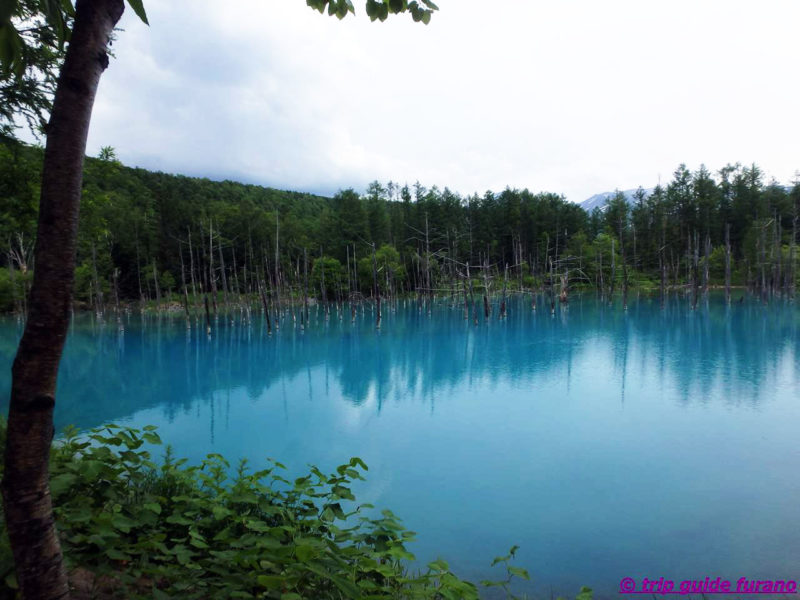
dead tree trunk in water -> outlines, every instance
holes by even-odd
[[[462,279],[462,283],[464,299],[464,319],[468,321],[469,315],[469,306],[467,294],[466,277]]]
[[[275,262],[274,266],[275,270],[274,281],[274,287],[276,307],[276,329],[278,326],[278,322],[280,318],[281,309],[280,294],[279,266],[280,262],[279,253],[279,214],[276,209],[276,226],[275,249]]]
[[[197,291],[195,278],[194,271],[194,259],[192,247],[191,234],[191,230],[187,227],[188,238],[190,259],[190,276],[192,288],[192,296],[195,307],[197,304]]]
[[[709,287],[709,268],[711,249],[711,241],[710,237],[707,232],[705,239],[704,250],[704,258],[703,281],[703,293],[704,297],[708,297]]]
[[[155,260],[153,263],[153,276],[156,298],[156,309],[159,310],[161,303],[161,298],[159,282],[158,283],[157,266]]]
[[[730,235],[730,223],[726,223],[725,226],[725,297],[726,303],[730,303],[731,287],[731,258]]]
[[[226,310],[228,311],[230,310],[229,301],[229,290],[227,280],[226,271],[222,249],[221,235],[217,246],[220,264],[221,279],[223,288],[223,297]]]
[[[500,318],[505,318],[506,314],[506,294],[507,290],[508,270],[508,264],[505,265],[502,297],[500,311]]]
[[[488,261],[488,255],[484,262],[483,272],[484,286],[484,292],[483,297],[485,318],[488,320],[490,316],[490,306],[488,296],[489,292],[488,283],[488,270],[489,266]]]
[[[372,256],[373,278],[373,288],[377,306],[376,327],[379,328],[381,323],[381,298],[377,276],[377,265],[375,245],[373,242],[372,247]]]
[[[612,236],[611,245],[611,270],[610,293],[610,301],[613,301],[613,296],[615,289],[616,270],[615,249],[615,241]]]
[[[309,317],[308,300],[308,260],[307,251],[304,247],[304,303],[303,307],[304,313],[304,321],[307,327]]]
[[[760,238],[759,236],[760,246],[760,293],[762,302],[766,303],[767,299],[766,284],[766,225],[762,224]]]
[[[599,265],[598,269],[599,277],[599,288],[600,292],[601,300],[604,300],[605,296],[605,286],[603,268],[603,255],[602,250],[598,253],[599,261]]]
[[[796,238],[797,222],[798,220],[796,206],[795,208],[792,229],[792,240],[790,250],[790,284],[789,291],[791,299],[795,297],[796,281]]]
[[[470,272],[469,262],[468,261],[466,266],[467,272],[467,278],[469,285],[470,303],[472,310],[474,324],[478,324],[477,309],[475,306],[474,296],[473,285],[471,277]]]
[[[265,318],[267,326],[268,334],[271,335],[272,331],[272,326],[270,317],[268,304],[265,292],[263,283],[259,281],[259,290],[262,303],[264,310]]]
[[[181,285],[183,289],[184,301],[184,305],[187,324],[187,329],[190,325],[190,317],[189,302],[188,293],[185,274],[185,266],[182,253],[182,248],[179,241],[179,247],[178,245],[181,267]]]
[[[692,283],[692,308],[696,309],[698,299],[699,285],[699,238],[698,233],[695,229],[693,238],[692,267],[692,275],[691,279]]]
[[[206,332],[209,337],[211,334],[211,323],[209,303],[208,296],[207,291],[204,295],[204,302],[206,322]]]
[[[213,223],[210,219],[209,224],[209,265],[208,270],[209,282],[212,295],[212,302],[215,319],[218,313],[217,300],[217,291],[213,265]]]
[[[73,30],[59,78],[49,123],[43,165],[33,283],[29,300],[29,314],[13,365],[2,489],[6,522],[21,598],[42,600],[63,599],[70,595],[54,518],[48,482],[50,447],[54,432],[53,415],[58,368],[68,328],[72,302],[78,219],[85,149],[92,109],[101,74],[108,65],[107,47],[110,36],[124,9],[123,0],[77,0]]]

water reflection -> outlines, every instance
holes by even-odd
[[[692,312],[682,299],[671,299],[662,310],[657,299],[641,298],[624,311],[591,298],[577,298],[553,316],[542,302],[535,313],[527,300],[511,304],[507,320],[465,321],[460,307],[439,304],[429,313],[410,301],[385,310],[380,331],[369,308],[360,309],[353,323],[347,307],[328,316],[316,308],[305,332],[288,320],[270,337],[262,323],[220,322],[209,339],[200,327],[187,330],[183,320],[127,318],[121,333],[114,322],[103,324],[81,316],[72,327],[60,373],[56,417],[58,425],[92,426],[111,421],[158,425],[179,454],[195,458],[213,450],[232,458],[274,456],[301,469],[307,461],[329,466],[357,454],[370,465],[369,479],[359,492],[360,500],[393,507],[421,537],[415,551],[424,561],[442,553],[460,573],[473,578],[492,577],[487,561],[516,543],[521,545],[520,558],[541,583],[567,596],[586,583],[611,596],[621,577],[662,576],[680,579],[702,576],[794,578],[800,542],[786,525],[800,521],[800,456],[793,425],[798,419],[798,308],[792,304],[764,306],[746,301],[728,306],[714,299]],[[21,325],[7,320],[0,323],[0,400],[7,404],[11,363]]]
[[[123,418],[143,408],[161,406],[170,421],[197,401],[215,403],[215,392],[245,386],[249,398],[258,399],[276,383],[304,372],[308,384],[307,397],[326,391],[332,378],[352,405],[363,405],[373,393],[377,412],[385,402],[404,402],[413,398],[429,403],[435,411],[436,401],[447,401],[448,392],[463,382],[510,380],[520,385],[532,385],[541,373],[563,372],[568,394],[574,365],[588,351],[612,356],[612,373],[619,381],[619,402],[625,402],[626,373],[635,368],[639,373],[653,369],[659,385],[673,379],[684,403],[719,401],[754,405],[769,400],[770,378],[782,361],[797,355],[797,309],[793,305],[765,308],[752,302],[728,306],[715,302],[692,312],[681,299],[669,302],[663,311],[654,299],[632,303],[627,312],[586,298],[551,316],[548,311],[531,311],[526,302],[513,305],[506,320],[472,325],[461,317],[460,311],[441,304],[431,314],[418,310],[414,303],[402,304],[385,316],[382,328],[377,332],[369,309],[351,323],[347,308],[326,320],[320,310],[312,314],[312,325],[307,331],[288,325],[269,337],[261,321],[233,324],[222,319],[209,339],[199,327],[187,330],[182,320],[146,319],[131,315],[121,332],[114,323],[98,323],[87,316],[75,319],[61,366],[57,414],[59,425],[76,424],[83,427]],[[21,324],[5,321],[0,326],[0,389],[7,403],[11,364]],[[326,390],[315,390],[310,377],[311,369],[323,365]],[[710,393],[716,383],[721,383],[724,397],[716,398]],[[634,353],[639,364],[630,364]]]

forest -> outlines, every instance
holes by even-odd
[[[759,166],[727,165],[715,174],[702,166],[693,172],[681,164],[666,185],[637,190],[631,203],[618,191],[604,208],[588,213],[559,194],[512,189],[462,196],[446,188],[372,182],[363,194],[348,188],[330,198],[227,181],[220,182],[125,167],[117,160],[113,148],[104,147],[97,158],[86,158],[81,204],[75,291],[76,307],[102,312],[136,304],[191,310],[223,311],[247,298],[271,308],[308,298],[328,302],[415,294],[429,299],[439,295],[463,296],[465,308],[482,296],[487,315],[492,298],[505,298],[507,294],[541,292],[566,303],[570,289],[590,288],[610,297],[619,292],[625,302],[629,288],[683,292],[695,302],[713,286],[745,288],[762,297],[793,296],[796,288],[796,247],[800,181],[790,187],[767,181]],[[0,311],[26,312],[25,300],[31,279],[43,150],[5,137],[0,142],[0,238],[7,261],[0,271]]]

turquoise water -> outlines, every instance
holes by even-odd
[[[515,543],[521,546],[516,563],[532,571],[534,593],[574,594],[585,583],[603,597],[616,593],[622,577],[795,579],[800,578],[800,442],[797,430],[800,421],[798,307],[713,302],[692,312],[684,301],[672,300],[662,312],[656,300],[633,301],[627,311],[577,297],[565,311],[531,310],[529,302],[512,303],[507,320],[466,322],[460,309],[441,303],[429,315],[411,302],[386,311],[379,332],[369,307],[351,323],[349,311],[341,318],[312,309],[312,324],[304,333],[288,320],[270,337],[259,320],[250,325],[220,323],[210,340],[197,327],[187,332],[184,320],[125,318],[123,331],[85,316],[74,322],[61,367],[56,414],[57,425],[93,426],[111,421],[138,426],[154,423],[179,454],[195,460],[209,452],[258,460],[271,455],[298,471],[310,462],[329,469],[356,454],[369,464],[368,481],[356,489],[360,500],[393,509],[420,538],[411,548],[422,562],[442,555],[460,575],[475,579],[497,576],[488,563]],[[0,320],[0,402],[7,408],[11,363],[21,324]]]

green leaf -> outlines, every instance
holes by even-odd
[[[449,566],[447,562],[441,559],[436,560],[431,562],[426,566],[433,571],[440,572],[445,572],[449,571]]]
[[[159,437],[157,433],[151,432],[145,432],[142,437],[149,443],[158,445],[162,444],[161,438]]]
[[[105,552],[106,556],[113,560],[117,560],[124,561],[130,560],[130,556],[119,551],[113,548],[108,548]]]
[[[352,457],[349,462],[349,466],[353,467],[358,466],[362,468],[366,471],[368,471],[368,467],[367,465],[361,458],[357,457]]]
[[[265,588],[272,589],[278,589],[283,587],[286,581],[284,577],[275,575],[259,575],[256,580],[258,584]]]
[[[162,508],[160,504],[152,502],[150,503],[146,503],[142,505],[144,509],[150,510],[150,511],[156,513],[154,514],[159,514],[162,512]]]
[[[308,562],[317,553],[313,547],[305,545],[300,545],[295,548],[295,554],[298,560],[302,562]]]
[[[149,25],[149,24],[143,4],[142,0],[128,0],[128,3],[134,11],[137,16],[146,24]]]
[[[74,485],[77,480],[77,476],[71,473],[62,473],[51,478],[50,485],[51,494],[55,497],[60,495],[70,489]]]
[[[527,570],[523,568],[510,566],[508,568],[508,572],[512,575],[519,577],[525,580],[530,580],[530,576]]]

